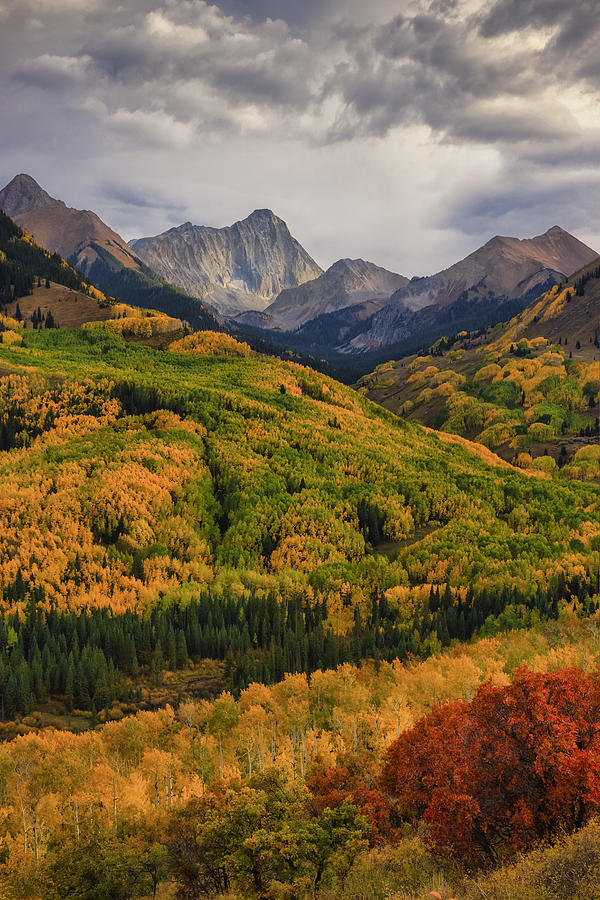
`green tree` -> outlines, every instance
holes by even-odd
[[[139,849],[121,835],[114,836],[100,832],[88,839],[50,847],[45,867],[47,883],[45,896],[50,900],[63,900],[67,897],[73,900],[132,900],[146,895],[154,889],[158,862],[154,848],[150,857],[139,854]]]
[[[224,758],[223,757],[223,740],[231,731],[237,723],[239,715],[238,707],[232,695],[228,692],[223,692],[214,702],[212,712],[208,722],[208,728],[210,732],[217,740],[219,748],[219,764],[220,776],[223,777]]]

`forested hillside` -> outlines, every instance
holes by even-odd
[[[358,383],[361,392],[406,418],[478,441],[519,466],[549,472],[562,469],[562,477],[597,480],[600,476],[600,456],[597,449],[598,429],[598,370],[600,355],[598,340],[597,311],[600,298],[600,268],[592,266],[575,274],[568,283],[541,296],[521,314],[496,328],[450,335],[434,344],[427,354],[384,363]]]
[[[430,896],[521,900],[543,896],[551,900],[585,896],[598,872],[597,827],[591,819],[597,808],[597,746],[593,735],[600,698],[597,675],[588,674],[598,666],[597,623],[571,611],[571,600],[560,603],[559,621],[480,640],[420,663],[369,664],[288,676],[271,688],[253,683],[237,697],[223,691],[213,702],[185,699],[178,707],[122,718],[118,706],[108,711],[110,722],[80,736],[52,730],[36,732],[36,715],[24,719],[21,736],[0,747],[0,809],[4,825],[0,845],[0,898],[104,898],[225,896],[231,898],[297,897],[398,898],[417,900]],[[490,789],[490,760],[499,776]],[[574,733],[579,744],[576,754],[569,750]],[[564,835],[580,826],[587,826],[566,841]]]
[[[18,226],[0,210],[0,306],[4,306],[12,301],[29,295],[41,280],[55,282],[66,287],[80,291],[102,301],[104,296],[86,280],[82,275],[71,267],[57,254],[52,254],[35,243],[29,234]]]
[[[240,356],[231,356],[233,340],[188,338],[167,352],[124,341],[110,322],[80,331],[23,331],[16,343],[0,345],[2,416],[0,471],[0,569],[4,608],[10,617],[0,642],[5,647],[3,685],[5,718],[28,712],[50,694],[91,712],[131,696],[130,676],[210,658],[224,664],[223,684],[237,690],[253,680],[274,681],[285,675],[375,657],[389,660],[433,652],[454,639],[467,639],[492,616],[522,621],[557,616],[559,602],[574,593],[586,609],[597,583],[599,526],[597,490],[588,485],[523,475],[477,445],[451,443],[385,412],[338,383],[296,365],[254,355],[240,344]],[[130,319],[113,320],[122,330]]]

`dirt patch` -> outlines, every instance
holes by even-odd
[[[17,303],[20,309],[27,328],[33,328],[31,317],[38,307],[45,318],[50,311],[57,327],[72,329],[80,328],[84,323],[92,321],[103,321],[112,317],[114,313],[110,306],[103,306],[95,299],[75,290],[71,290],[61,285],[51,282],[49,289],[44,286],[34,288],[34,294],[21,298],[16,302],[9,303],[6,308],[8,316],[14,317]]]

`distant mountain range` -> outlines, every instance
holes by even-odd
[[[160,310],[186,320],[198,328],[220,328],[219,323],[211,311],[196,299],[188,296],[155,273],[138,257],[132,252],[127,243],[92,211],[70,208],[63,202],[52,197],[29,175],[19,174],[0,192],[0,207],[11,219],[30,233],[40,245],[62,257],[104,293],[130,303]]]
[[[63,256],[105,293],[135,304],[152,307],[186,320],[196,327],[228,329],[340,365],[367,370],[378,362],[428,345],[441,336],[497,323],[523,311],[528,302],[597,258],[597,253],[557,225],[535,238],[495,237],[461,261],[434,275],[410,279],[361,259],[340,259],[324,272],[290,232],[285,222],[270,210],[260,209],[230,226],[217,228],[187,223],[156,236],[126,242],[91,211],[72,209],[49,195],[29,175],[18,175],[0,193],[0,208],[35,236],[39,243]]]
[[[430,277],[415,279],[392,295],[386,305],[376,313],[363,333],[354,337],[345,349],[349,351],[375,350],[411,337],[416,331],[422,331],[474,310],[480,305],[498,307],[507,301],[516,301],[524,306],[528,301],[553,285],[562,282],[575,271],[592,262],[599,254],[559,227],[555,225],[542,235],[526,240],[497,236],[460,262]]]
[[[597,258],[597,252],[555,225],[542,235],[526,240],[509,237],[496,237],[458,263],[432,276],[408,279],[359,260],[340,260],[318,278],[296,289],[283,291],[265,310],[249,312],[237,317],[237,322],[257,335],[269,336],[301,353],[328,360],[340,377],[350,380],[390,358],[398,358],[431,344],[443,335],[450,336],[462,330],[473,330],[505,321],[523,310],[529,302]]]
[[[321,275],[322,270],[290,232],[285,222],[268,209],[257,209],[245,219],[223,229],[187,223],[156,236],[131,241],[130,246],[145,263],[165,279],[177,285],[188,293],[204,300],[223,313],[231,315],[247,309],[264,309],[282,290],[296,287]]]
[[[404,417],[478,441],[512,462],[521,453],[520,464],[528,466],[533,458],[552,456],[561,467],[578,454],[598,435],[598,362],[600,350],[598,315],[600,308],[600,257],[571,275],[567,280],[536,297],[522,312],[493,328],[483,328],[470,332],[462,331],[449,338],[442,338],[425,351],[388,362],[359,380],[358,386],[369,398]],[[598,463],[589,476],[599,480]],[[551,472],[552,465],[542,460],[541,468]],[[583,467],[578,477],[586,477]]]

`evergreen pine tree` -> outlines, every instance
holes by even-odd
[[[182,668],[187,665],[189,660],[186,640],[184,632],[180,629],[177,634],[176,653],[176,664],[178,668]]]

